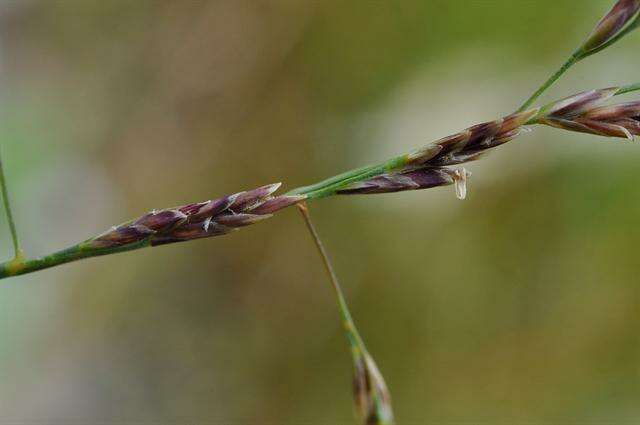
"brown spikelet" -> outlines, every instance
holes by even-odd
[[[475,125],[455,134],[441,139],[409,154],[406,158],[406,165],[401,169],[349,184],[337,190],[338,194],[348,195],[357,194],[371,194],[415,190],[447,185],[455,184],[457,197],[463,200],[466,195],[466,180],[469,174],[465,169],[456,170],[448,167],[477,160],[488,151],[517,137],[525,130],[524,126],[539,113],[539,107],[520,113],[515,113],[500,119]]]
[[[640,0],[618,0],[612,8],[598,23],[581,48],[582,54],[586,55],[597,50],[615,38],[637,17],[640,10]]]
[[[591,91],[562,100],[555,105],[551,105],[543,109],[543,113],[536,119],[538,123],[566,130],[609,137],[622,138],[633,140],[634,135],[640,135],[640,101],[636,101],[605,106],[600,105],[617,91],[616,87],[608,89]]]
[[[275,212],[304,200],[306,196],[302,195],[286,196],[271,196],[280,187],[278,183],[204,202],[190,204],[173,208],[150,212],[133,221],[117,226],[102,234],[83,243],[84,248],[112,248],[146,242],[153,246],[226,234],[238,228],[253,224],[268,218]]]

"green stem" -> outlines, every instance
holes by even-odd
[[[640,83],[635,83],[637,84],[632,84],[625,86],[621,87],[615,94],[616,96],[640,90]]]
[[[0,279],[12,276],[16,276],[33,272],[45,269],[86,258],[107,255],[129,251],[149,246],[149,240],[147,239],[136,243],[117,247],[108,247],[102,248],[86,247],[83,242],[68,248],[39,258],[31,259],[13,260],[0,264]]]
[[[517,112],[521,112],[527,109],[547,90],[565,73],[576,63],[580,60],[580,52],[576,51],[550,78],[538,88],[538,90],[527,99],[518,110]]]
[[[306,225],[312,237],[318,252],[323,262],[324,267],[331,282],[337,301],[343,326],[349,341],[352,347],[356,347],[366,353],[366,349],[353,320],[336,274],[327,253],[316,229],[311,220],[306,203],[297,204],[297,206],[303,217]]]
[[[24,255],[20,245],[15,224],[12,213],[6,181],[1,156],[0,157],[0,186],[2,193],[3,202],[4,208],[8,222],[12,238],[14,251],[14,260],[18,260],[22,259]]]
[[[334,176],[315,184],[294,189],[285,195],[307,195],[307,200],[319,199],[334,195],[339,189],[351,183],[368,179],[384,173],[396,170],[401,168],[407,164],[407,155],[401,155],[376,165],[359,168]]]
[[[356,327],[351,315],[337,277],[325,248],[311,220],[306,203],[302,203],[297,206],[302,215],[322,261],[335,293],[345,334],[350,346],[355,375],[353,380],[359,384],[354,386],[354,391],[356,406],[364,422],[371,424],[392,425],[394,421],[390,397],[386,384],[375,362],[369,353]]]

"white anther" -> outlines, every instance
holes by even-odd
[[[465,169],[466,168],[456,169],[453,176],[455,189],[457,198],[461,200],[465,200],[467,193],[467,178],[472,174]]]

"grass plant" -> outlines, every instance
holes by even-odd
[[[308,203],[331,196],[376,194],[454,185],[458,198],[463,199],[466,195],[469,173],[458,165],[479,159],[490,151],[514,139],[535,126],[544,125],[563,130],[631,140],[640,133],[640,100],[614,104],[607,103],[616,97],[640,90],[640,84],[590,90],[538,107],[531,106],[574,65],[614,44],[640,25],[640,0],[619,0],[597,24],[589,36],[569,57],[515,112],[495,120],[478,124],[412,151],[372,165],[351,170],[311,185],[295,188],[282,195],[274,196],[281,184],[273,184],[208,201],[150,212],[134,220],[115,226],[103,233],[63,250],[38,258],[26,258],[21,248],[11,208],[3,168],[0,160],[0,185],[14,248],[14,258],[0,265],[0,279],[30,273],[77,260],[154,246],[222,235],[269,218],[275,213],[290,206],[297,205],[312,236],[327,272],[336,297],[342,323],[351,351],[354,370],[354,391],[357,410],[363,424],[394,424],[391,399],[384,380],[357,329],[328,255],[310,218]]]

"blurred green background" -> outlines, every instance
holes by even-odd
[[[276,181],[292,188],[417,147],[468,126],[511,112],[563,61],[611,4],[612,0],[561,0],[243,1],[25,1],[3,1],[0,9],[0,140],[20,234],[29,255],[40,255],[72,244],[152,209],[198,201]],[[379,196],[334,198],[311,204],[311,212],[331,254],[362,334],[388,381],[399,424],[635,424],[640,422],[640,292],[639,284],[640,146],[629,143],[539,127],[471,166],[470,196],[459,203],[450,188]],[[0,283],[0,424],[352,424],[351,365],[332,293],[302,221],[293,210],[229,236],[93,259]],[[581,90],[638,81],[640,32],[578,66],[544,98],[558,98]],[[10,237],[3,216],[1,255],[11,257]]]

